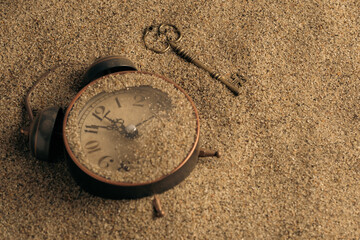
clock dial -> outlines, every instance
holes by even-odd
[[[141,190],[134,189],[137,195],[146,192],[156,192],[165,190],[178,183],[187,176],[195,165],[198,151],[197,147],[199,138],[199,118],[195,106],[185,92],[169,80],[152,74],[139,72],[127,72],[107,75],[91,83],[79,92],[70,105],[65,115],[64,128],[64,140],[67,152],[75,165],[88,176],[104,183],[119,186],[148,186]]]
[[[80,113],[78,125],[81,145],[85,152],[87,161],[92,166],[96,166],[103,170],[114,172],[129,171],[133,164],[131,160],[135,158],[134,152],[142,147],[140,141],[137,140],[147,133],[143,131],[143,127],[156,119],[166,118],[166,114],[171,108],[171,100],[167,94],[150,86],[140,86],[121,90],[111,93],[103,93],[93,97]]]

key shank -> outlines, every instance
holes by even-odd
[[[201,68],[209,73],[211,77],[216,79],[223,83],[225,85],[237,96],[239,95],[239,89],[228,81],[222,76],[218,73],[212,68],[208,66],[207,66],[192,56],[185,50],[172,41],[169,41],[169,44],[175,53],[189,62],[192,63],[198,67]]]

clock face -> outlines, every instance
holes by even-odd
[[[65,144],[69,146],[67,150],[75,163],[93,176],[113,182],[128,183],[140,183],[152,181],[168,175],[183,163],[194,150],[198,140],[199,126],[196,110],[185,94],[172,84],[158,77],[150,75],[132,73],[134,74],[112,74],[104,77],[82,90],[70,105],[65,118]]]
[[[79,114],[79,121],[78,123],[81,146],[86,154],[88,163],[97,166],[101,169],[110,171],[115,173],[117,172],[130,171],[133,166],[132,162],[135,158],[134,154],[142,148],[141,143],[137,140],[145,135],[147,130],[146,125],[151,124],[156,119],[167,118],[166,114],[171,108],[171,102],[169,96],[163,92],[150,86],[140,86],[121,90],[111,93],[103,93],[96,96],[87,103]]]

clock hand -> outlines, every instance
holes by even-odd
[[[143,121],[135,125],[137,127],[141,125],[155,117],[155,115],[152,115],[152,116],[147,119],[146,119]]]
[[[123,132],[125,130],[124,121],[123,119],[119,118],[118,118],[114,120],[108,117],[107,114],[103,117],[105,118],[111,122],[112,124],[113,129],[120,130],[120,129],[122,130],[118,132]],[[120,126],[118,125],[119,123],[120,125]]]
[[[125,132],[127,137],[132,138],[136,137],[138,134],[138,132],[137,127],[141,125],[155,117],[153,114],[152,116],[137,124],[136,125],[132,124],[127,125],[124,129]]]
[[[94,125],[87,125],[84,127],[89,128],[96,129],[103,128],[107,130],[112,130],[116,128],[117,127],[113,125],[109,126]]]
[[[123,131],[125,130],[124,121],[123,119],[119,118],[120,119],[115,119],[113,123],[118,130],[121,128],[122,132]]]
[[[115,129],[119,131],[121,133],[125,133],[127,137],[133,138],[137,136],[138,134],[137,126],[139,126],[146,122],[155,117],[154,115],[147,119],[141,122],[136,125],[130,124],[125,127],[124,122],[124,120],[120,118],[116,119],[115,120],[108,117],[107,114],[104,117],[112,123],[113,124],[106,129]]]

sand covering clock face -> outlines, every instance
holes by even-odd
[[[78,161],[89,170],[99,176],[118,182],[137,183],[155,180],[170,173],[187,157],[194,147],[197,134],[197,120],[194,108],[184,93],[170,83],[155,75],[134,73],[114,74],[108,75],[98,80],[93,84],[89,85],[76,101],[70,110],[65,130],[66,137],[71,150]]]

